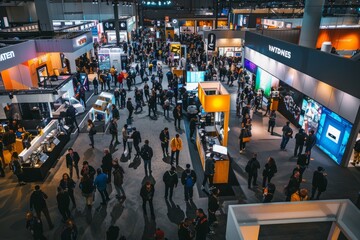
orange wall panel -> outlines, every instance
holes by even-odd
[[[322,43],[325,42],[331,42],[333,47],[334,47],[338,50],[353,50],[360,49],[360,29],[320,29],[320,30],[317,41],[316,48],[321,48]]]

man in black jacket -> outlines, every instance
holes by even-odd
[[[104,155],[102,160],[102,164],[101,166],[103,173],[107,174],[108,178],[107,179],[107,183],[111,183],[111,173],[113,165],[112,164],[113,159],[109,149],[105,148],[104,151]]]
[[[159,137],[161,142],[161,146],[163,154],[163,157],[169,156],[168,148],[169,146],[169,132],[167,127],[165,127],[164,130],[162,130]]]
[[[327,177],[326,179],[327,174],[325,173],[325,169],[322,167],[318,167],[316,171],[314,171],[312,182],[312,194],[310,199],[314,199],[314,198],[316,191],[318,191],[317,193],[316,200],[319,200],[319,198],[322,192],[326,191],[327,185]]]
[[[301,180],[300,179],[300,171],[296,170],[295,169],[292,176],[291,176],[287,186],[285,188],[286,201],[290,201],[291,197],[291,195],[297,191],[299,191],[300,187]]]
[[[206,159],[205,164],[204,177],[203,182],[201,188],[203,190],[205,189],[205,185],[207,182],[208,179],[209,181],[209,187],[210,189],[213,185],[213,179],[215,171],[215,166],[214,153],[211,153],[209,158]]]
[[[134,110],[134,107],[131,101],[131,98],[128,98],[126,105],[126,107],[129,113],[128,119],[132,119],[132,115]]]
[[[62,221],[64,222],[68,219],[69,219],[71,215],[69,210],[70,200],[69,194],[68,192],[63,190],[63,188],[59,187],[57,189],[58,192],[56,196],[57,201],[58,209],[63,218]]]
[[[217,220],[216,215],[216,211],[218,211],[220,207],[219,198],[219,193],[220,193],[219,189],[215,188],[217,189],[213,189],[212,194],[209,196],[208,201],[208,207],[209,225],[212,226]],[[210,232],[214,233],[213,231]]]
[[[191,224],[191,219],[187,218],[184,218],[186,219],[179,224],[178,235],[179,240],[192,240],[194,236],[190,228]]]
[[[133,128],[133,132],[131,136],[132,140],[133,140],[133,144],[136,151],[136,153],[135,158],[137,155],[138,157],[140,153],[140,149],[139,144],[140,144],[142,140],[141,139],[141,135],[139,131],[138,132],[134,126]]]
[[[193,193],[193,186],[195,185],[197,178],[195,171],[190,169],[190,164],[186,164],[186,168],[183,172],[181,178],[181,182],[184,186],[184,189],[185,201],[192,201]]]
[[[305,151],[307,154],[309,160],[310,162],[311,152],[312,148],[315,146],[316,142],[316,137],[314,133],[314,130],[310,130],[310,131],[305,143]]]
[[[153,202],[152,202],[154,195],[154,185],[149,182],[146,182],[146,184],[142,186],[140,193],[140,195],[142,198],[143,202],[142,206],[143,210],[145,216],[147,216],[146,206],[146,202],[149,202],[150,209],[152,218],[156,218],[155,217],[153,206]]]
[[[46,200],[48,197],[45,193],[40,190],[40,186],[38,185],[35,186],[35,191],[31,194],[30,199],[30,208],[31,212],[34,208],[38,218],[41,219],[41,211],[45,216],[46,218],[50,229],[53,229],[54,227],[50,217],[46,202]]]
[[[71,121],[72,126],[75,122],[75,124],[78,130],[79,133],[80,130],[76,119],[76,115],[77,111],[70,103],[66,111],[66,115]]]
[[[254,187],[258,186],[257,183],[258,169],[260,168],[260,164],[258,160],[257,159],[257,155],[258,154],[254,153],[252,158],[251,158],[247,164],[247,166],[245,170],[247,170],[248,176],[248,187],[250,190],[251,186],[251,182],[252,182]]]
[[[170,170],[165,172],[163,176],[163,180],[165,184],[165,199],[167,199],[169,190],[170,190],[170,192],[169,199],[172,200],[173,192],[174,187],[177,187],[178,182],[178,178],[176,170],[175,172],[176,169],[173,165]]]
[[[112,111],[111,109],[112,114],[112,118],[118,120],[120,119],[120,115],[119,111],[114,103],[113,105],[112,103]]]
[[[196,238],[196,240],[206,240],[207,236],[207,235],[209,232],[209,225],[207,217],[204,212],[203,209],[200,208],[196,210],[196,214],[197,218],[195,220]]]
[[[151,160],[153,156],[153,151],[151,147],[149,145],[149,140],[145,140],[144,143],[145,143],[142,147],[140,151],[140,155],[142,158],[144,162],[144,167],[146,176],[148,176],[148,170],[150,175],[152,174],[151,165]]]
[[[78,153],[72,150],[74,149],[70,148],[68,150],[68,154],[66,154],[66,165],[70,172],[70,178],[72,178],[73,174],[73,168],[75,168],[76,173],[79,180],[79,170],[78,165],[80,158]]]
[[[180,105],[178,105],[174,108],[173,112],[174,122],[175,129],[181,129],[180,127],[180,123],[182,116],[182,110]]]
[[[295,142],[294,157],[299,156],[302,154],[304,144],[307,137],[307,136],[303,129],[299,129],[299,131],[295,136]]]
[[[117,119],[115,118],[113,118],[110,123],[109,130],[109,131],[112,136],[112,140],[111,138],[110,146],[114,145],[113,144],[114,139],[115,141],[115,145],[120,144],[120,142],[118,140],[118,130]]]

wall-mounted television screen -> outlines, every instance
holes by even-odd
[[[269,97],[271,92],[272,87],[273,88],[277,89],[279,86],[279,79],[273,76],[267,72],[262,69],[258,67],[257,69],[256,78],[256,82],[255,87],[256,91],[260,89],[261,89],[264,91],[264,95],[267,97]]]
[[[186,78],[186,88],[188,91],[192,91],[196,89],[197,89],[199,81],[200,82],[204,82],[205,78],[205,72],[203,71],[187,71]]]

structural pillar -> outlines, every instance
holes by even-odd
[[[50,16],[49,9],[50,11],[50,5],[49,0],[35,0],[35,7],[38,20],[39,27],[39,31],[46,32],[54,32],[52,20]]]
[[[310,48],[315,48],[319,32],[320,22],[321,22],[322,12],[325,0],[306,0],[305,3],[304,13],[303,18],[301,31],[300,36],[299,45]]]
[[[120,4],[117,0],[113,6],[114,12],[114,22],[115,26],[116,40],[116,46],[120,47],[120,35],[119,30],[120,32],[119,25],[119,10],[118,12],[119,4]]]

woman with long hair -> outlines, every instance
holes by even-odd
[[[59,187],[61,187],[64,191],[68,192],[70,198],[73,204],[73,208],[76,208],[76,204],[74,196],[74,189],[76,184],[70,177],[67,173],[64,173],[60,182]]]

